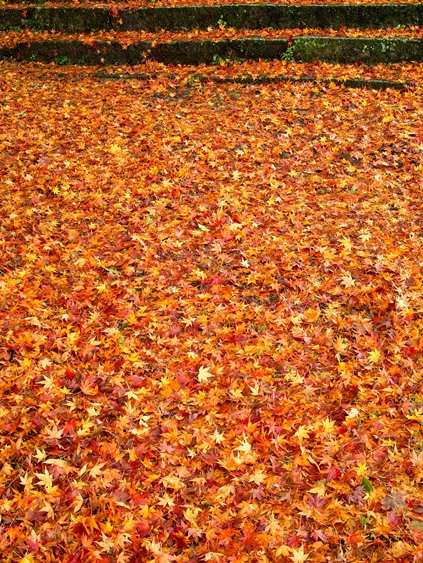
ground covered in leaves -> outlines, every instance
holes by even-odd
[[[56,66],[2,64],[1,102],[0,267],[0,430],[0,546],[3,562],[229,562],[422,561],[423,552],[422,236],[422,88],[417,85],[403,92],[346,89],[340,86],[214,84],[191,81],[184,70],[173,69],[174,78],[158,73],[156,81],[106,81],[70,68],[55,76]],[[407,66],[408,79],[421,78],[421,68]],[[326,65],[314,65],[315,74],[333,68]],[[250,65],[260,75],[266,65]]]
[[[302,36],[347,37],[353,38],[366,37],[423,39],[423,27],[413,26],[408,26],[401,28],[371,29],[344,28],[339,30],[331,29],[288,29],[276,30],[272,29],[248,30],[238,30],[221,26],[221,28],[202,31],[197,30],[176,32],[162,31],[157,33],[141,31],[111,31],[71,34],[61,32],[24,30],[0,32],[0,47],[14,47],[18,44],[28,42],[39,42],[49,40],[55,40],[80,41],[95,48],[98,41],[116,41],[126,46],[143,41],[147,41],[165,43],[177,40],[208,40],[219,41],[229,39],[253,38],[259,36],[266,39],[273,39],[282,38],[291,41],[293,37]]]
[[[120,1],[112,0],[33,0],[26,0],[25,6],[37,5],[50,6],[70,5],[75,6],[111,6],[116,9],[120,7],[128,7],[132,8],[166,6],[206,5],[239,4],[261,4],[266,3],[292,5],[335,4],[412,4],[419,3],[415,0],[355,0],[347,2],[347,0],[270,0],[230,0],[124,0]],[[0,0],[0,6],[4,7],[7,6],[15,7],[21,3],[21,0]]]

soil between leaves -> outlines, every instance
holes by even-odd
[[[159,75],[155,82],[103,82],[79,69],[66,69],[61,77],[48,74],[55,66],[0,64],[2,79],[0,157],[4,174],[1,186],[1,430],[1,542],[8,561],[167,561],[296,561],[380,561],[417,561],[421,558],[423,497],[422,323],[422,87],[400,92],[351,91],[339,86],[197,84],[184,69],[172,69],[173,79]],[[251,73],[284,66],[250,64]],[[408,79],[418,77],[422,66],[408,65]],[[318,73],[330,65],[301,65]]]

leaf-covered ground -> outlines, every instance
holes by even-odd
[[[10,6],[14,7],[23,3],[27,6],[35,5],[52,6],[68,5],[77,6],[112,6],[117,9],[120,7],[130,7],[134,8],[146,7],[169,6],[232,4],[259,4],[266,3],[291,5],[312,4],[415,4],[420,3],[415,0],[355,0],[351,1],[343,0],[247,0],[124,0],[120,1],[110,0],[45,0],[27,0],[23,2],[20,0],[0,0],[0,6]]]
[[[14,47],[19,43],[55,40],[81,41],[94,47],[97,41],[117,41],[124,45],[128,45],[143,41],[148,41],[164,43],[176,40],[206,40],[221,41],[219,40],[257,37],[269,39],[283,38],[290,40],[295,36],[349,37],[353,38],[360,37],[400,38],[423,39],[423,27],[411,26],[400,28],[376,29],[369,29],[343,28],[338,30],[330,29],[289,29],[277,30],[271,29],[249,30],[238,30],[221,26],[221,28],[204,31],[197,30],[176,32],[162,31],[157,33],[141,31],[107,31],[101,32],[69,34],[61,32],[24,30],[0,32],[0,47]]]
[[[103,81],[69,68],[58,77],[56,66],[2,64],[1,73],[0,188],[1,401],[0,546],[4,562],[231,562],[421,561],[423,557],[423,440],[422,175],[423,171],[422,88],[381,92],[309,85],[221,85],[191,82],[183,68],[153,81]],[[421,67],[406,66],[408,79],[421,78]],[[259,75],[266,65],[249,65]],[[317,74],[330,65],[313,65]]]

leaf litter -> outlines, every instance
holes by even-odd
[[[173,68],[173,78],[159,73],[154,81],[102,81],[71,67],[58,77],[55,66],[1,64],[2,82],[0,271],[1,399],[0,540],[5,561],[159,561],[396,561],[418,561],[422,556],[423,469],[422,323],[422,130],[421,87],[381,92],[305,84],[259,85],[188,83],[186,69]],[[259,75],[265,63],[248,67]]]

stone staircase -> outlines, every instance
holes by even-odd
[[[423,61],[423,3],[391,4],[315,4],[267,4],[261,3],[180,5],[175,1],[169,5],[108,4],[85,1],[77,3],[9,0],[0,5],[0,60],[28,61],[77,65],[138,65],[150,60],[168,64],[194,65],[253,60],[281,60],[297,62],[320,61],[339,64],[361,63],[368,64],[387,64]]]

